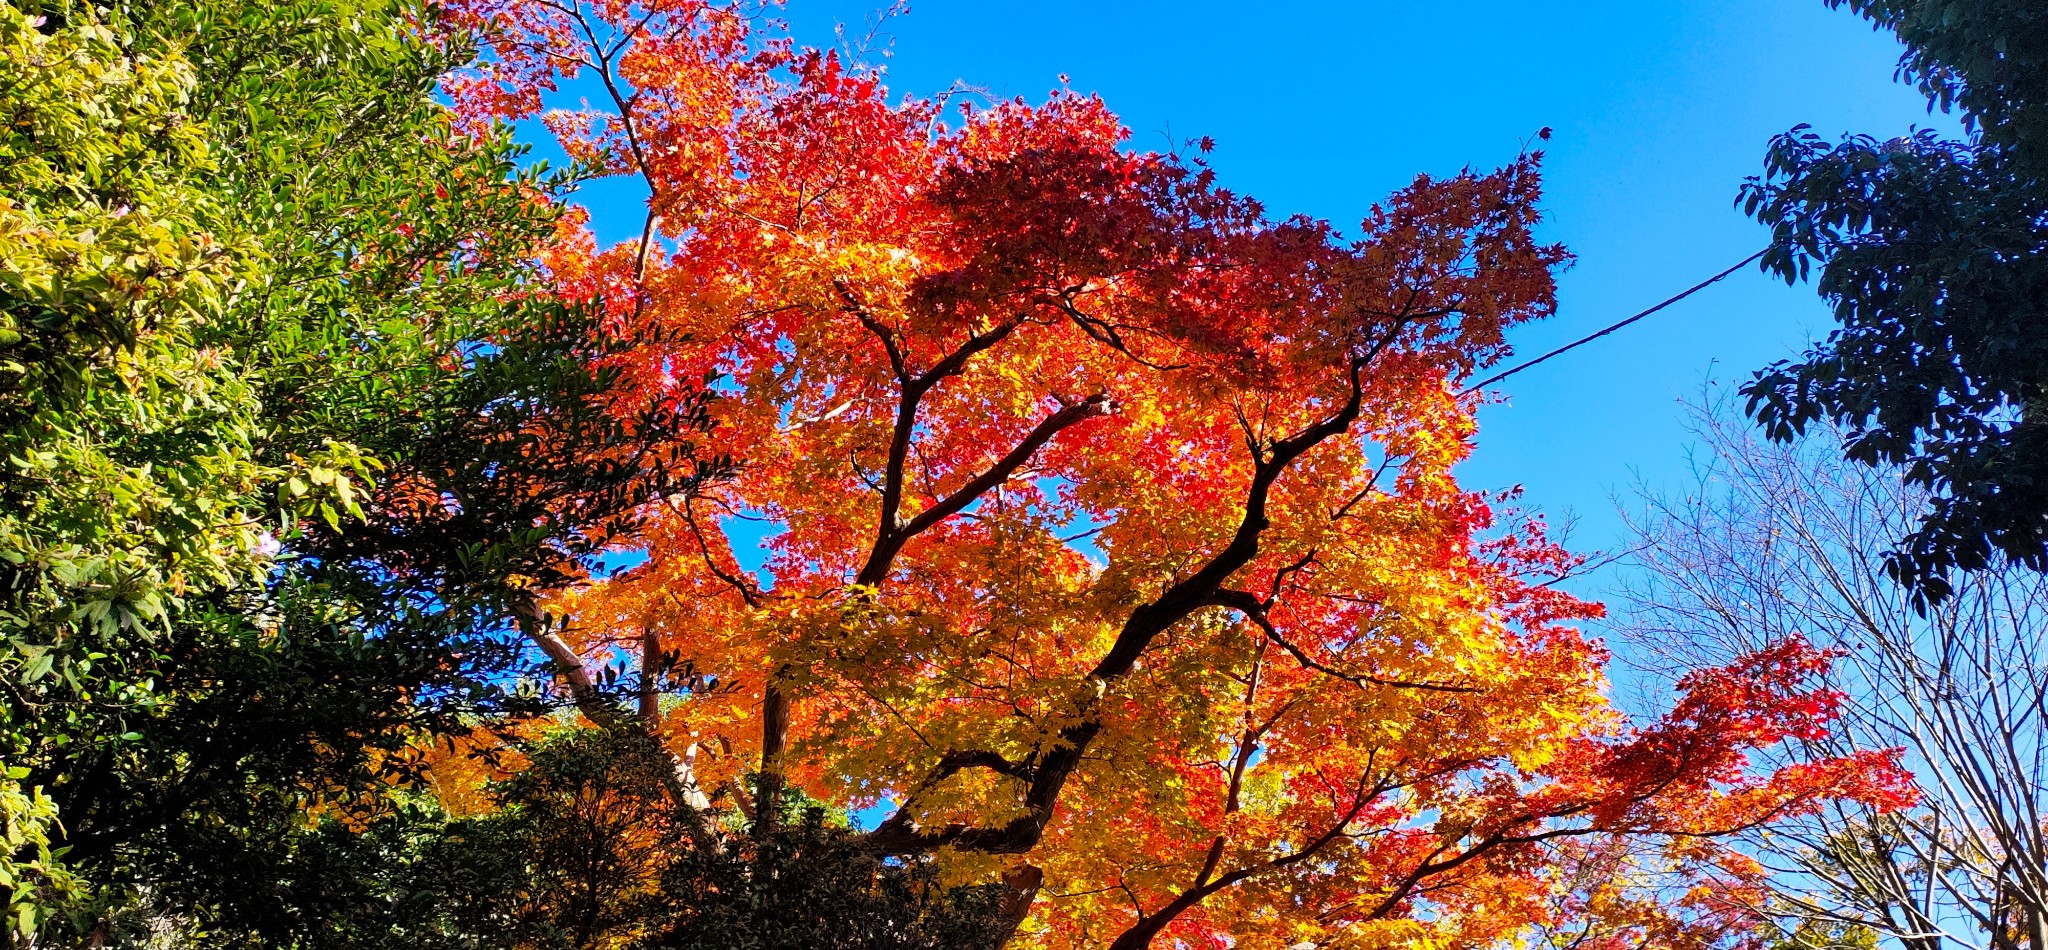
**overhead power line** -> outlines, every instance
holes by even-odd
[[[1728,277],[1744,267],[1759,260],[1769,249],[1760,249],[1748,257],[1711,277],[1647,309],[1598,331],[1496,374],[1470,386],[1460,392],[1461,396],[1470,394],[1628,326],[1652,315]]]

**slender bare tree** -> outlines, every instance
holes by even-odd
[[[1923,614],[1883,570],[1883,554],[1918,523],[1928,499],[1892,472],[1844,462],[1839,438],[1824,433],[1795,446],[1769,443],[1712,390],[1695,407],[1697,481],[1685,495],[1647,495],[1630,519],[1638,545],[1617,600],[1616,632],[1644,673],[1695,665],[1795,634],[1839,653],[1832,683],[1844,702],[1842,728],[1824,742],[1841,747],[1900,748],[1920,787],[1921,802],[1908,811],[1880,816],[1847,804],[1782,825],[1752,839],[1756,854],[1774,874],[1775,910],[1797,920],[1868,926],[1909,950],[2048,950],[2048,854],[2044,854],[2043,808],[2048,795],[2048,738],[2043,719],[2048,690],[2048,578],[2021,568],[1996,568],[1959,577],[1954,596]]]

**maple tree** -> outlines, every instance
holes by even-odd
[[[665,340],[608,362],[638,397],[709,400],[698,449],[736,461],[730,478],[666,495],[616,546],[646,552],[635,568],[553,590],[528,633],[580,709],[599,725],[635,724],[662,741],[669,791],[703,849],[751,826],[772,833],[791,794],[887,814],[861,840],[878,854],[938,855],[961,880],[1003,879],[1019,933],[1045,947],[1470,945],[1507,940],[1575,908],[1554,843],[1654,840],[1671,866],[1723,880],[1749,871],[1714,840],[1842,796],[1892,808],[1909,796],[1893,754],[1869,751],[1756,772],[1750,752],[1824,731],[1837,699],[1819,684],[1828,657],[1793,639],[1688,678],[1670,714],[1633,728],[1602,699],[1604,652],[1572,626],[1598,610],[1549,586],[1578,564],[1503,495],[1465,491],[1451,475],[1475,435],[1469,374],[1505,355],[1504,329],[1549,314],[1564,249],[1538,239],[1539,157],[1523,154],[1499,170],[1420,179],[1375,207],[1355,239],[1307,217],[1279,219],[1221,186],[1199,155],[1136,153],[1104,102],[1062,89],[1041,103],[890,99],[879,73],[797,45],[743,10],[695,1],[460,0],[447,5],[453,26],[482,36],[491,55],[445,84],[470,129],[538,116],[568,155],[647,185],[639,237],[611,247],[568,233],[545,262],[560,295],[602,305],[619,334]],[[1688,932],[1697,945],[1759,939],[1715,915],[1671,912],[1628,932]],[[766,526],[766,562],[755,570],[732,542],[743,522]],[[547,109],[565,87],[601,104]]]

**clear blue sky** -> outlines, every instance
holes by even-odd
[[[1899,45],[1851,13],[1828,10],[1819,0],[1694,0],[1690,2],[1410,2],[1307,0],[1271,5],[1205,2],[918,0],[909,14],[888,21],[890,86],[897,92],[932,93],[960,79],[1002,96],[1042,97],[1065,73],[1076,90],[1099,92],[1132,128],[1140,148],[1207,134],[1219,143],[1213,160],[1227,186],[1262,199],[1276,214],[1305,213],[1350,227],[1374,201],[1416,175],[1505,162],[1542,126],[1556,130],[1547,150],[1549,233],[1579,256],[1562,281],[1560,316],[1511,337],[1522,355],[1534,355],[1633,313],[1747,256],[1767,235],[1731,207],[1741,180],[1759,170],[1768,137],[1803,121],[1830,137],[1850,130],[1891,137],[1916,124],[1946,126],[1915,91],[1892,81]],[[1483,412],[1478,451],[1460,474],[1471,488],[1526,485],[1526,500],[1554,517],[1576,515],[1575,549],[1605,549],[1623,541],[1613,502],[1637,484],[1683,486],[1687,439],[1677,399],[1697,392],[1709,373],[1728,383],[1826,333],[1829,313],[1808,286],[1789,288],[1750,269],[1647,321],[1508,381],[1509,403]],[[835,21],[857,35],[880,0],[790,0],[785,15],[801,43],[829,45]]]
[[[1917,124],[1952,125],[1926,113],[1924,99],[1892,79],[1899,50],[1894,38],[1816,0],[1694,0],[1690,2],[1301,0],[1269,6],[1207,2],[919,0],[910,14],[887,21],[889,86],[897,93],[931,94],[962,80],[1002,97],[1042,98],[1065,74],[1075,90],[1100,93],[1149,148],[1206,134],[1217,141],[1214,163],[1229,188],[1261,198],[1275,214],[1307,213],[1349,228],[1373,202],[1419,174],[1501,163],[1546,125],[1549,233],[1579,256],[1562,281],[1560,316],[1512,335],[1521,356],[1537,354],[1637,311],[1749,255],[1767,236],[1731,207],[1741,180],[1759,170],[1768,138],[1804,121],[1829,137],[1853,130],[1890,138]],[[1525,485],[1527,502],[1559,521],[1575,517],[1572,547],[1591,553],[1624,542],[1614,503],[1640,484],[1677,488],[1685,484],[1687,437],[1677,399],[1697,392],[1709,374],[1732,383],[1827,331],[1828,314],[1809,286],[1789,288],[1751,269],[1647,321],[1508,381],[1509,403],[1484,410],[1478,450],[1460,475],[1474,489]],[[835,23],[857,36],[882,0],[790,0],[783,14],[802,45],[832,46]],[[586,198],[596,205],[638,197],[602,187]],[[1598,575],[1573,589],[1595,597],[1603,593]]]

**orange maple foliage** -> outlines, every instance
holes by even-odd
[[[1564,249],[1537,240],[1538,155],[1522,155],[1497,171],[1418,180],[1375,207],[1355,239],[1309,218],[1277,219],[1220,186],[1199,156],[1129,152],[1126,131],[1099,99],[1059,90],[1042,103],[890,99],[878,73],[794,44],[736,9],[693,1],[452,0],[455,21],[488,40],[486,59],[447,87],[469,123],[540,116],[568,153],[648,185],[643,237],[608,249],[573,234],[548,261],[562,294],[605,301],[620,332],[658,327],[662,339],[628,366],[631,384],[653,397],[713,388],[715,427],[698,448],[738,460],[729,482],[666,501],[623,546],[647,551],[645,564],[554,597],[564,628],[531,630],[592,718],[635,716],[673,752],[679,802],[762,817],[784,786],[854,808],[889,808],[867,840],[887,853],[940,853],[962,878],[1002,875],[1030,910],[1018,939],[1044,947],[1485,945],[1554,921],[1569,889],[1557,843],[1659,840],[1672,862],[1718,868],[1714,838],[1838,796],[1903,802],[1898,763],[1884,752],[1753,775],[1747,752],[1825,728],[1834,699],[1815,684],[1826,660],[1798,642],[1692,677],[1666,720],[1634,730],[1603,701],[1603,651],[1572,627],[1598,609],[1545,586],[1577,562],[1495,497],[1462,490],[1450,472],[1470,450],[1476,401],[1460,384],[1505,354],[1504,329],[1549,314]],[[635,708],[614,707],[586,666],[637,655],[645,674]],[[773,527],[763,569],[743,567],[726,529],[749,518]],[[605,106],[545,112],[546,95],[566,81]]]

